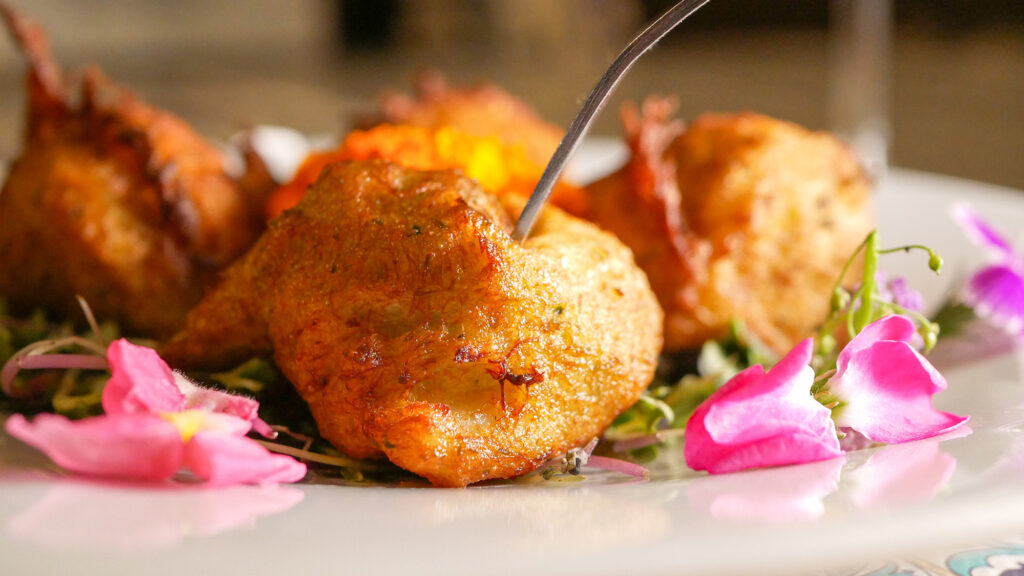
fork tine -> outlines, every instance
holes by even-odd
[[[518,242],[525,240],[559,176],[570,158],[588,131],[593,120],[606,104],[608,98],[620,81],[636,61],[677,25],[706,4],[710,0],[681,0],[635,37],[619,55],[596,84],[567,130],[565,135],[538,182],[516,224],[512,237]]]

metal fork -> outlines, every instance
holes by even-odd
[[[637,36],[632,41],[617,57],[592,90],[574,119],[538,182],[516,224],[513,237],[517,242],[525,240],[560,174],[588,131],[593,120],[603,108],[612,92],[635,62],[676,26],[710,0],[681,0],[653,22]]]

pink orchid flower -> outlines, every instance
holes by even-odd
[[[686,426],[684,454],[687,463],[693,470],[706,470],[711,473],[724,473],[753,468],[776,466],[830,459],[841,455],[837,433],[828,409],[816,401],[809,392],[815,377],[810,365],[813,344],[810,338],[800,343],[766,373],[759,364],[737,374],[696,409]]]
[[[828,384],[829,393],[843,402],[834,415],[837,427],[851,429],[872,442],[897,443],[931,437],[951,430],[963,424],[969,418],[935,410],[931,402],[932,396],[946,388],[946,380],[912,345],[916,332],[913,322],[904,316],[890,314],[865,327],[839,354],[836,372]]]
[[[105,415],[74,421],[58,415],[40,414],[31,423],[19,414],[12,415],[4,426],[10,434],[45,453],[57,464],[70,471],[88,475],[165,481],[184,471],[211,484],[229,484],[294,482],[305,476],[306,467],[290,457],[274,454],[245,436],[254,426],[258,431],[270,429],[255,415],[259,405],[253,400],[199,387],[173,372],[154,350],[132,344],[122,339],[109,344],[107,356],[112,375],[104,390],[102,399]]]
[[[980,270],[972,276],[965,287],[964,298],[978,316],[983,318],[1012,335],[1024,337],[1024,255],[1016,253],[1009,241],[978,215],[969,205],[960,203],[952,208],[953,217],[971,241],[985,250],[991,263]]]

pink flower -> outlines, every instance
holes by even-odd
[[[823,460],[841,455],[836,429],[830,417],[830,410],[816,401],[809,392],[815,377],[810,365],[813,342],[808,339],[800,343],[766,374],[760,365],[743,370],[718,390],[694,412],[687,424],[684,453],[687,464],[693,469],[718,473]]]
[[[908,311],[921,312],[924,308],[924,302],[921,293],[911,288],[903,276],[890,276],[880,271],[875,274],[876,282],[876,288],[879,299],[896,305]]]
[[[1011,244],[986,222],[967,204],[958,204],[953,207],[952,215],[969,239],[985,250],[991,263],[973,275],[965,288],[964,299],[977,315],[1015,336],[1024,336],[1024,256],[1015,252]]]
[[[178,412],[185,409],[185,395],[174,383],[174,374],[153,349],[133,345],[122,338],[108,345],[107,359],[111,372],[111,376],[104,388],[102,399],[104,411],[109,415],[134,414],[150,414],[162,412]]]
[[[9,433],[45,453],[57,464],[70,471],[89,475],[154,480],[169,479],[183,470],[212,484],[295,482],[305,476],[306,466],[289,457],[273,454],[245,436],[254,426],[267,427],[255,414],[259,404],[252,400],[198,387],[172,372],[152,349],[133,345],[122,339],[109,344],[107,356],[112,375],[103,392],[104,415],[75,421],[57,415],[41,414],[30,423],[20,414],[11,415],[5,426]]]
[[[911,344],[916,334],[914,323],[901,315],[890,315],[868,325],[839,353],[836,372],[823,392],[840,403],[833,412],[821,404],[809,393],[815,377],[810,367],[813,342],[809,339],[801,342],[767,373],[759,366],[748,368],[729,381],[698,408],[688,422],[684,452],[687,463],[693,469],[718,473],[823,460],[840,455],[842,451],[836,428],[850,430],[850,438],[861,438],[865,443],[899,443],[936,436],[961,426],[968,418],[936,410],[931,403],[932,396],[946,387],[946,381]]]
[[[944,378],[911,344],[916,332],[912,321],[900,315],[889,315],[865,327],[839,354],[836,373],[828,385],[828,392],[842,403],[833,416],[838,427],[852,429],[872,442],[897,443],[930,437],[953,429],[966,422],[968,418],[936,410],[931,403],[932,396],[947,387]]]
[[[249,421],[256,432],[268,437],[273,435],[272,429],[257,416],[259,404],[253,399],[199,386],[180,374],[172,371],[153,349],[133,345],[122,339],[112,343],[108,348],[107,358],[113,375],[105,386],[102,399],[104,410],[108,415],[130,413],[176,412],[187,409],[197,409],[205,412],[229,414]],[[153,385],[138,385],[152,381]]]
[[[1014,336],[1024,336],[1024,272],[1008,265],[997,264],[985,267],[976,273],[969,281],[966,288],[965,299],[979,317],[987,319],[997,327]]]

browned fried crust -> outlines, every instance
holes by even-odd
[[[385,457],[441,486],[460,486],[490,478],[518,476],[599,434],[617,414],[634,402],[651,379],[661,343],[661,313],[646,280],[623,245],[594,226],[553,209],[547,209],[524,247],[510,241],[510,219],[522,206],[503,206],[469,180],[447,172],[419,172],[376,161],[330,165],[298,206],[275,221],[249,254],[228,270],[225,281],[189,316],[187,326],[162,351],[173,366],[225,366],[254,354],[270,353],[310,406],[323,435],[346,454],[358,457]]]
[[[45,34],[36,24],[7,7],[0,6],[4,20],[28,60],[28,118],[24,149],[12,165],[0,197],[0,292],[16,311],[43,306],[66,315],[78,307],[73,295],[83,295],[98,315],[120,320],[128,331],[165,336],[179,327],[188,309],[200,299],[203,281],[246,249],[260,232],[258,208],[247,207],[235,183],[225,174],[222,154],[172,115],[148,107],[92,69],[86,71],[78,104],[66,94],[59,68],[51,56]]]
[[[770,347],[783,352],[811,333],[827,314],[831,288],[843,265],[872,227],[869,183],[852,153],[831,135],[810,132],[798,126],[751,113],[701,116],[686,129],[671,120],[672,105],[651,99],[640,116],[628,107],[623,113],[633,157],[622,170],[588,187],[592,220],[620,236],[631,247],[664,308],[666,351],[699,347],[706,340],[723,336],[731,320],[740,320]]]

